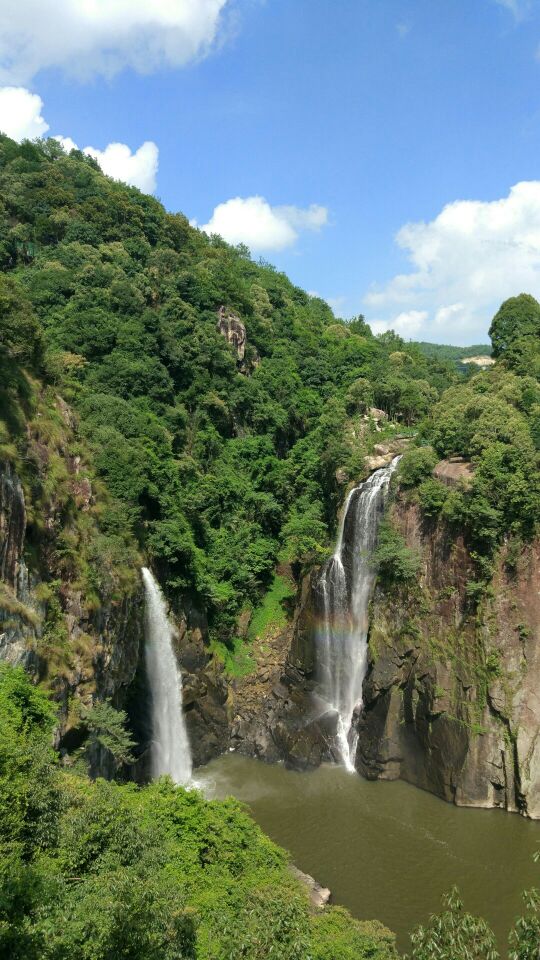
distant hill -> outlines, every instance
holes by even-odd
[[[458,362],[470,357],[491,357],[492,348],[490,344],[478,344],[465,347],[436,344],[428,342],[416,342],[416,345],[426,357],[432,359],[445,360]]]

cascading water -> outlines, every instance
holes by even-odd
[[[159,586],[149,569],[143,567],[142,574],[145,590],[145,603],[146,663],[152,702],[152,729],[151,768],[152,776],[157,777],[167,774],[177,783],[185,785],[191,781],[192,767],[191,753],[182,708],[182,679],[173,648],[174,629],[168,617],[165,601]]]
[[[338,714],[338,740],[343,762],[349,771],[353,771],[357,744],[353,721],[362,707],[362,690],[368,664],[368,607],[376,576],[373,554],[391,477],[399,461],[399,456],[388,466],[373,473],[369,479],[349,493],[343,512],[335,552],[323,569],[317,585],[321,606],[321,624],[317,634],[317,654],[319,694]]]

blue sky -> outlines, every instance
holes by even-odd
[[[138,157],[107,155],[113,174],[152,187],[158,150],[156,193],[167,207],[249,245],[303,287],[328,299],[340,316],[363,312],[379,331],[393,326],[405,336],[465,344],[485,339],[490,319],[500,300],[524,289],[540,297],[540,1],[494,0],[147,0],[5,0],[0,17],[0,79],[6,89],[34,94],[27,125],[21,127],[21,102],[0,90],[0,127],[10,132],[60,135],[103,152],[110,142],[126,144],[134,154],[145,140],[156,144]],[[25,42],[13,53],[13,30],[27,31]],[[82,20],[81,9],[93,7],[91,23]]]

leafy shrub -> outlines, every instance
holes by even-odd
[[[376,921],[369,922],[352,920],[345,909],[338,907],[329,907],[315,917],[313,922],[314,932],[311,956],[313,960],[365,960],[397,960],[398,955],[395,948],[395,936],[381,924]]]
[[[402,486],[406,488],[417,486],[422,480],[431,475],[433,469],[438,461],[437,455],[432,447],[413,447],[404,454],[399,464],[399,479]]]
[[[417,578],[421,567],[421,559],[418,553],[407,546],[401,534],[395,529],[390,521],[386,520],[381,524],[378,543],[374,555],[374,560],[378,568],[380,578],[388,583],[408,584]]]
[[[418,496],[420,505],[424,515],[430,518],[438,517],[443,511],[447,500],[448,490],[442,482],[434,478],[428,478],[422,482],[418,488]]]
[[[499,956],[494,935],[486,922],[465,912],[458,890],[455,888],[443,899],[446,909],[442,914],[432,916],[426,927],[420,926],[411,935],[412,951],[410,960],[454,960],[498,960]]]
[[[510,950],[509,954],[510,960],[537,960],[540,941],[540,892],[536,889],[524,892],[523,897],[526,910],[525,914],[517,920],[514,929],[510,932],[509,943]]]

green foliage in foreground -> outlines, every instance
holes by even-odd
[[[510,951],[510,960],[537,960],[540,950],[540,890],[534,889],[524,893],[523,897],[526,910],[525,915],[518,919],[509,939]]]
[[[433,916],[425,927],[420,927],[412,934],[412,948],[411,960],[471,960],[498,960],[499,956],[494,935],[486,922],[465,912],[457,889],[453,889],[444,899],[446,909],[442,914]]]
[[[343,909],[331,908],[322,916],[312,914],[305,891],[290,874],[286,852],[271,843],[236,800],[207,801],[197,792],[175,787],[167,778],[146,787],[97,781],[60,770],[50,744],[53,713],[48,698],[32,685],[22,670],[0,665],[0,960],[212,960],[396,960],[393,935],[379,924],[355,922]],[[96,725],[110,727],[110,717],[94,718]]]
[[[486,921],[465,912],[458,890],[454,889],[443,898],[444,912],[432,916],[427,925],[418,927],[411,935],[412,952],[408,960],[499,960],[500,956],[494,934]],[[517,919],[514,927],[509,933],[509,960],[538,960],[540,948],[540,892],[534,889],[523,894],[526,910],[525,915]]]
[[[313,913],[304,889],[289,872],[287,854],[266,837],[237,800],[207,801],[196,791],[186,791],[165,778],[146,787],[92,780],[60,769],[50,743],[54,715],[46,695],[34,687],[23,671],[1,664],[0,669],[0,960],[347,960],[397,960],[393,934],[376,921],[357,922],[340,906]],[[456,891],[448,897],[444,912],[412,935],[412,960],[498,960],[494,939],[486,923],[465,913]],[[540,895],[533,890],[526,895],[526,911],[510,935],[511,960],[536,960],[540,927]]]

